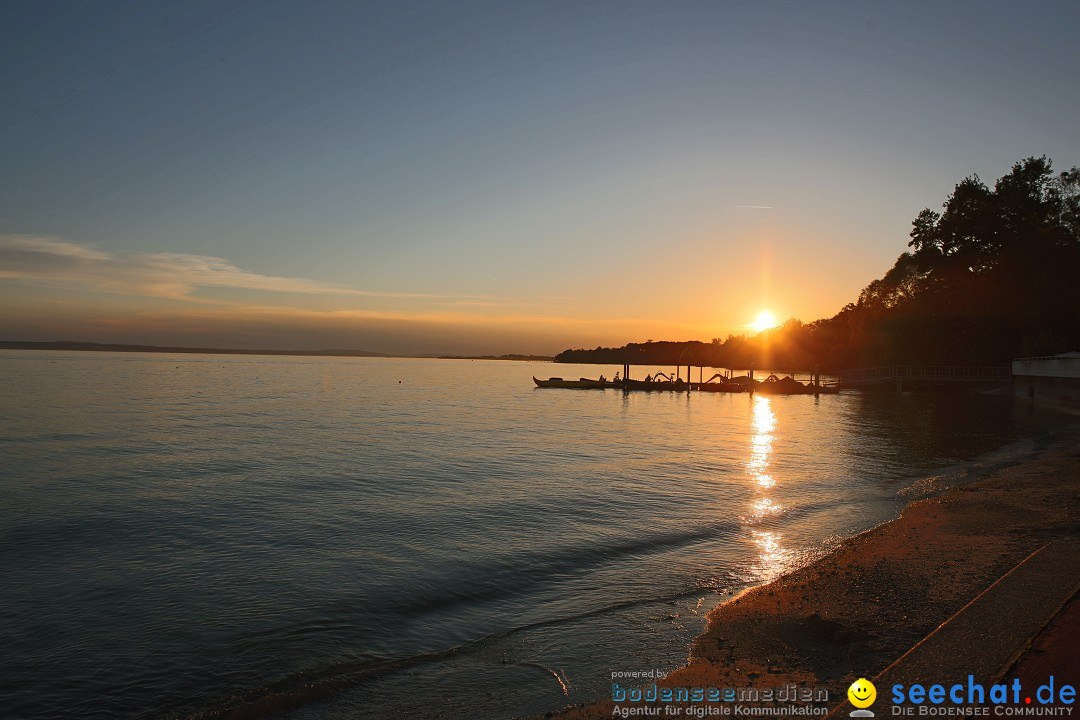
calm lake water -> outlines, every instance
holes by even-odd
[[[1008,397],[844,393],[820,398],[535,389],[530,376],[613,374],[615,368],[486,361],[9,352],[0,352],[0,708],[19,718],[218,717],[247,702],[254,718],[282,711],[289,718],[383,717],[502,718],[539,713],[609,693],[611,671],[673,668],[681,664],[707,610],[727,594],[771,578],[819,555],[838,539],[891,518],[916,491],[1031,452],[1055,419]]]

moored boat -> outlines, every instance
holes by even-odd
[[[538,387],[545,388],[589,389],[600,389],[608,387],[608,382],[586,378],[580,378],[577,380],[568,380],[558,377],[554,377],[544,380],[539,379],[533,376],[533,380]]]
[[[641,380],[623,380],[618,382],[617,386],[625,390],[666,391],[687,391],[689,388],[689,384],[681,380],[674,381],[658,380],[649,381]]]
[[[734,393],[747,392],[748,388],[737,383],[727,382],[706,382],[704,383],[694,383],[693,386],[695,390],[706,392],[715,392]]]
[[[780,378],[775,375],[770,375],[763,381],[757,382],[753,387],[753,391],[768,394],[782,395],[811,394],[815,395],[822,394],[836,394],[839,390],[834,386],[825,386],[812,383],[806,384],[801,383],[790,376]]]

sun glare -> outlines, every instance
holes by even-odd
[[[770,311],[761,311],[751,325],[751,326],[755,331],[760,332],[777,326],[776,318]]]

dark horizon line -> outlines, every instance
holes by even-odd
[[[304,350],[220,348],[148,345],[75,341],[22,341],[0,340],[0,350],[51,350],[97,352],[132,352],[189,354],[244,355],[335,357],[416,358],[421,359],[464,359],[523,360],[552,361],[554,356],[518,354],[488,355],[398,354],[358,350],[334,349]]]

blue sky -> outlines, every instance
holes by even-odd
[[[0,325],[3,338],[195,342],[234,346],[349,347],[408,352],[553,352],[572,345],[710,337],[740,331],[762,309],[808,321],[835,313],[903,251],[911,221],[922,207],[939,205],[956,182],[974,171],[990,182],[1024,156],[1048,154],[1061,169],[1080,163],[1079,8],[1075,3],[753,3],[687,2],[300,3],[274,2],[8,3],[0,32],[0,295],[10,311]]]

